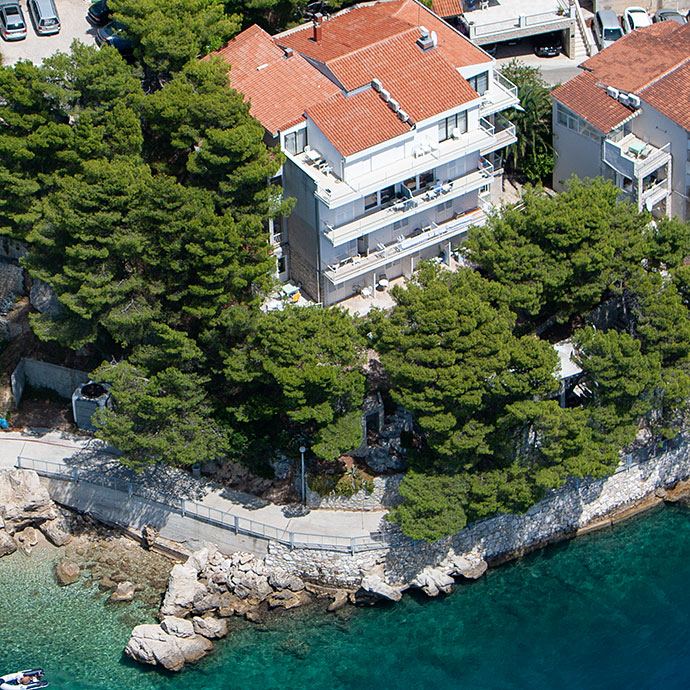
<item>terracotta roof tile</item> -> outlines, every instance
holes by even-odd
[[[686,60],[690,55],[690,24],[680,25],[675,22],[660,22],[621,37],[612,45],[582,63],[581,67],[593,73],[601,83],[629,92],[636,92]]]
[[[599,85],[597,78],[590,73],[584,72],[555,89],[552,93],[552,97],[577,114],[598,130],[606,134],[629,117],[634,111],[608,95],[605,88]]]
[[[347,156],[363,150],[409,131],[409,125],[402,122],[397,117],[373,90],[369,89],[349,97],[339,94],[307,109],[307,114],[343,156]]]
[[[690,131],[690,62],[687,61],[682,65],[644,89],[640,91],[640,97],[647,103],[686,130]]]
[[[232,87],[246,96],[250,103],[250,112],[273,135],[298,123],[303,117],[305,109],[311,105],[340,92],[338,86],[311,66],[304,58],[297,54],[286,59],[284,50],[276,45],[268,34],[258,27],[254,26],[241,33],[213,55],[219,55],[230,64],[230,82]]]
[[[463,13],[463,8],[461,0],[433,0],[432,5],[433,12],[441,17],[451,17],[459,15]]]
[[[324,63],[365,48],[373,44],[422,26],[438,34],[438,47],[452,65],[459,67],[488,61],[486,54],[475,46],[465,37],[436,16],[431,10],[412,0],[384,0],[380,2],[351,7],[323,21],[321,25],[321,41],[313,41],[313,27],[311,23],[279,34],[274,38],[279,45],[290,47],[308,57]]]

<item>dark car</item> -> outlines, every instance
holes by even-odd
[[[105,24],[109,21],[110,11],[107,4],[107,0],[99,0],[88,7],[87,19],[93,24],[97,26],[101,26]]]
[[[123,57],[131,57],[133,54],[133,46],[132,42],[126,35],[126,27],[117,22],[110,22],[104,26],[97,29],[96,36],[96,43],[101,47],[105,44],[110,45],[117,49]]]
[[[0,2],[0,33],[6,41],[10,41],[26,39],[27,33],[27,26],[20,6],[18,2],[13,0],[10,2]]]
[[[560,54],[562,47],[562,37],[560,31],[557,31],[538,35],[533,38],[533,43],[534,53],[540,57],[554,57]]]
[[[680,12],[674,9],[662,8],[654,15],[653,20],[654,23],[665,21],[674,21],[680,24],[685,24],[686,20],[685,16]]]

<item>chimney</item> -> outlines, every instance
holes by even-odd
[[[284,49],[285,57],[286,59],[292,57],[292,56],[294,52],[292,48],[287,47],[285,48]]]
[[[323,16],[320,12],[314,15],[313,32],[313,36],[312,40],[315,42],[320,42],[322,38],[322,29],[321,24],[323,20]]]

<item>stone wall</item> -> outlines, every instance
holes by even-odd
[[[401,499],[398,492],[398,488],[405,474],[394,474],[374,477],[374,492],[368,493],[364,488],[351,496],[341,496],[333,495],[321,496],[307,488],[307,504],[309,508],[318,509],[362,511],[372,511],[388,509],[398,504]]]
[[[314,581],[335,586],[356,587],[366,572],[381,566],[386,581],[404,588],[419,580],[421,574],[430,568],[449,574],[457,574],[457,559],[465,556],[480,557],[489,563],[513,555],[519,555],[530,549],[559,539],[616,512],[632,506],[654,493],[657,488],[669,486],[690,476],[690,444],[685,440],[678,449],[666,452],[652,459],[603,479],[584,481],[570,480],[564,488],[552,494],[522,515],[502,515],[473,524],[454,536],[431,544],[413,541],[405,537],[393,526],[389,533],[389,546],[378,550],[354,554],[312,550],[292,550],[274,543],[270,543],[266,563],[270,568],[280,568]]]

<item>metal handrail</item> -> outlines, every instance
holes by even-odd
[[[105,481],[90,476],[86,477],[78,467],[46,460],[40,460],[19,455],[15,466],[20,469],[30,469],[42,476],[77,483],[83,483],[101,486],[124,493],[130,498],[134,496],[169,508],[187,517],[232,531],[236,534],[243,534],[254,537],[278,542],[293,549],[318,549],[353,553],[380,549],[387,545],[387,534],[378,532],[354,537],[346,536],[326,535],[289,531],[190,500],[167,495],[164,500],[153,500],[137,491],[134,482],[117,479]]]

